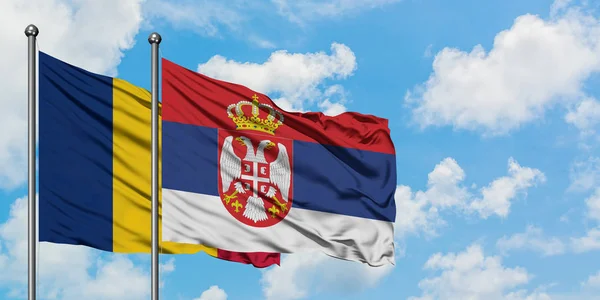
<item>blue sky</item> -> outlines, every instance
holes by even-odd
[[[336,113],[349,110],[388,118],[396,149],[398,171],[396,241],[398,247],[396,267],[376,269],[319,255],[292,255],[283,257],[282,266],[262,270],[214,259],[203,254],[162,257],[162,299],[596,299],[600,293],[600,175],[599,129],[600,11],[594,1],[542,0],[521,1],[421,0],[308,0],[301,3],[287,0],[252,1],[233,0],[226,5],[219,1],[112,0],[106,1],[27,1],[10,0],[0,3],[3,49],[0,59],[2,99],[7,115],[0,123],[0,202],[0,299],[23,298],[26,285],[26,203],[15,199],[25,196],[26,94],[25,26],[33,22],[40,28],[39,49],[94,72],[117,76],[149,89],[150,49],[146,38],[153,30],[162,34],[161,55],[171,61],[214,77],[240,83],[267,94],[287,109]],[[44,299],[148,299],[149,257],[112,255],[86,248],[43,244],[40,251],[40,287]]]

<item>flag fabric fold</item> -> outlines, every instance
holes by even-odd
[[[208,245],[233,251],[255,251],[289,253],[318,250],[337,258],[362,262],[375,266],[394,264],[393,224],[395,219],[396,160],[387,120],[373,116],[356,113],[344,113],[337,116],[326,116],[321,113],[294,113],[283,111],[267,96],[240,85],[217,80],[184,68],[168,60],[162,59],[163,133],[163,238],[168,241]]]
[[[61,61],[41,51],[39,57],[39,241],[86,246],[117,253],[150,253],[151,229],[151,163],[150,92],[120,79],[95,74]],[[279,253],[262,253],[258,251],[247,251],[257,253],[233,253],[225,250],[200,245],[162,241],[161,218],[159,218],[159,245],[161,253],[176,254],[190,254],[203,251],[210,255],[221,259],[264,267],[279,263],[280,257]],[[159,174],[159,185],[163,178]],[[159,170],[161,162],[159,149]]]

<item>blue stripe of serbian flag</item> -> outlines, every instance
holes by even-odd
[[[396,181],[395,152],[386,120],[369,115],[346,113],[333,117],[317,113],[289,113],[278,108],[268,97],[242,86],[213,79],[162,59],[163,121],[163,239],[174,242],[205,245],[233,251],[258,251],[288,253],[317,250],[337,258],[363,262],[373,266],[394,264],[393,224],[396,212],[394,196]]]

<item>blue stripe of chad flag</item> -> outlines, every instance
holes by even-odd
[[[101,250],[123,253],[150,253],[150,230],[151,219],[150,210],[150,92],[122,80],[95,74],[61,61],[42,52],[39,56],[40,83],[39,166],[39,240],[48,242],[89,246]],[[200,245],[160,242],[162,253],[181,254],[203,251],[212,256],[231,261],[253,264],[259,268],[279,263],[279,253],[237,253]]]

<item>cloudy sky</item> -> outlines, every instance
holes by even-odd
[[[397,153],[398,173],[396,235],[398,254],[395,267],[372,268],[319,255],[301,254],[282,257],[282,266],[259,270],[249,266],[221,261],[203,254],[161,257],[162,299],[224,300],[231,299],[591,299],[600,294],[600,100],[600,4],[595,1],[543,0],[307,0],[303,1],[281,0],[245,1],[193,0],[1,0],[0,5],[0,105],[3,109],[0,134],[0,299],[18,299],[26,296],[26,39],[22,30],[31,22],[41,28],[38,43],[40,50],[94,72],[118,77],[149,89],[150,49],[146,38],[153,30],[162,34],[161,55],[183,66],[217,78],[240,83],[269,95],[287,110],[320,111],[333,115],[349,110],[388,118]],[[40,244],[39,287],[42,299],[149,299],[149,259],[147,255],[113,255],[82,247]]]

